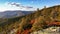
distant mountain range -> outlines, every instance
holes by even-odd
[[[0,12],[0,18],[9,18],[21,16],[29,14],[35,12],[33,11],[23,11],[19,10],[15,10],[13,11],[8,11]]]

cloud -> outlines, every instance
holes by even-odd
[[[22,8],[30,9],[34,7],[26,6],[23,5],[18,3],[12,2],[13,3],[9,3],[7,4],[14,5],[17,7]]]
[[[8,4],[17,6],[18,8],[20,5],[20,3],[11,2],[13,3],[9,2]]]
[[[29,11],[34,11],[36,9],[30,6],[26,6],[20,3],[11,2],[7,2],[1,5],[0,6],[0,12],[2,12],[8,10],[18,10]]]

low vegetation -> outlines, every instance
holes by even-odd
[[[2,33],[5,34],[12,33],[10,32],[14,29],[17,31],[13,33],[18,34],[28,34],[34,31],[36,31],[48,28],[48,27],[56,25],[56,26],[60,26],[60,5],[57,6],[50,7],[48,8],[44,8],[41,10],[38,9],[36,12],[29,14],[24,16],[11,18],[5,19],[4,18],[1,22],[0,20],[0,33],[4,32]],[[58,22],[58,23],[57,24],[57,22]]]

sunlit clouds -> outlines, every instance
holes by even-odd
[[[11,2],[7,2],[1,5],[0,6],[0,13],[1,11],[12,10],[19,10],[28,11],[32,11],[36,10],[36,9],[30,6],[25,6],[21,3]]]

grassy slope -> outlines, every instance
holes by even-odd
[[[28,29],[30,31],[34,31],[39,30],[45,28],[46,28],[51,25],[47,25],[50,23],[53,24],[50,22],[55,22],[53,23],[58,22],[60,21],[60,6],[52,6],[54,7],[45,8],[41,10],[39,10],[34,13],[20,17],[11,18],[7,19],[6,18],[4,22],[4,19],[2,22],[4,23],[0,24],[0,31],[6,30],[4,31],[8,32],[6,31],[9,30],[16,28],[17,29],[18,27],[18,30],[21,30],[19,31],[24,32],[24,30]],[[59,25],[60,25],[60,24],[59,23]],[[4,28],[6,29],[3,29]]]

